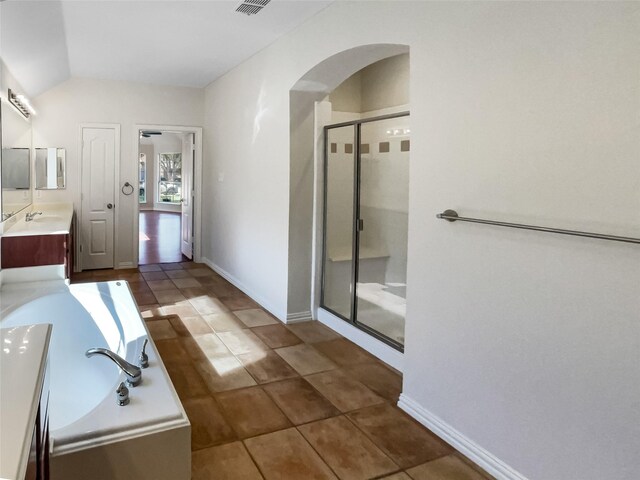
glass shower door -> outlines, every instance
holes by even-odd
[[[354,125],[327,129],[326,142],[325,181],[324,262],[323,271],[322,306],[346,319],[352,320],[354,267],[353,263],[354,237],[354,200],[355,168]]]
[[[360,124],[359,189],[359,213],[356,301],[357,323],[382,335],[395,344],[403,345],[406,304],[406,287],[410,132],[408,115]]]

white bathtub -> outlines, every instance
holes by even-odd
[[[85,357],[85,350],[100,346],[112,350],[131,363],[138,365],[138,357],[148,332],[125,281],[59,286],[34,292],[24,288],[17,292],[3,292],[1,297],[0,328],[37,323],[53,323],[49,360],[50,378],[49,417],[52,446],[51,466],[53,479],[91,478],[96,479],[166,479],[177,480],[190,478],[190,424],[152,341],[147,346],[150,367],[142,370],[142,383],[130,389],[130,404],[122,407],[117,405],[115,390],[125,376],[112,361],[103,356]]]

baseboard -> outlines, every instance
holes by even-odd
[[[129,261],[130,262],[120,262],[118,265],[117,269],[128,269],[135,268],[133,262]]]
[[[287,324],[302,322],[306,321],[313,320],[311,311],[302,311],[304,312],[299,312],[287,314],[286,321]]]
[[[205,257],[201,257],[202,262],[243,292],[246,294],[259,304],[266,310],[284,323],[288,322],[277,313],[278,311],[270,302],[265,299],[261,295],[257,294],[245,285],[242,282],[209,259]]]
[[[414,400],[402,393],[397,406],[441,438],[455,448],[465,456],[499,480],[527,480],[527,478],[468,438],[438,417],[427,410]]]

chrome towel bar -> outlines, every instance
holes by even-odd
[[[538,231],[568,235],[585,237],[622,242],[640,244],[640,238],[625,237],[595,233],[544,227],[531,225],[512,223],[490,220],[466,217],[462,217],[454,210],[447,210],[436,215],[437,218],[446,220],[452,222],[459,221],[476,223],[521,229]]]

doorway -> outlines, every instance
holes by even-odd
[[[321,307],[402,352],[404,345],[404,328],[406,304],[409,157],[410,143],[409,112],[395,114],[325,126],[323,251],[321,293]]]
[[[136,125],[137,156],[138,197],[135,220],[137,235],[136,254],[136,265],[165,263],[174,263],[199,259],[200,203],[201,141],[201,128],[192,127],[160,126]]]

